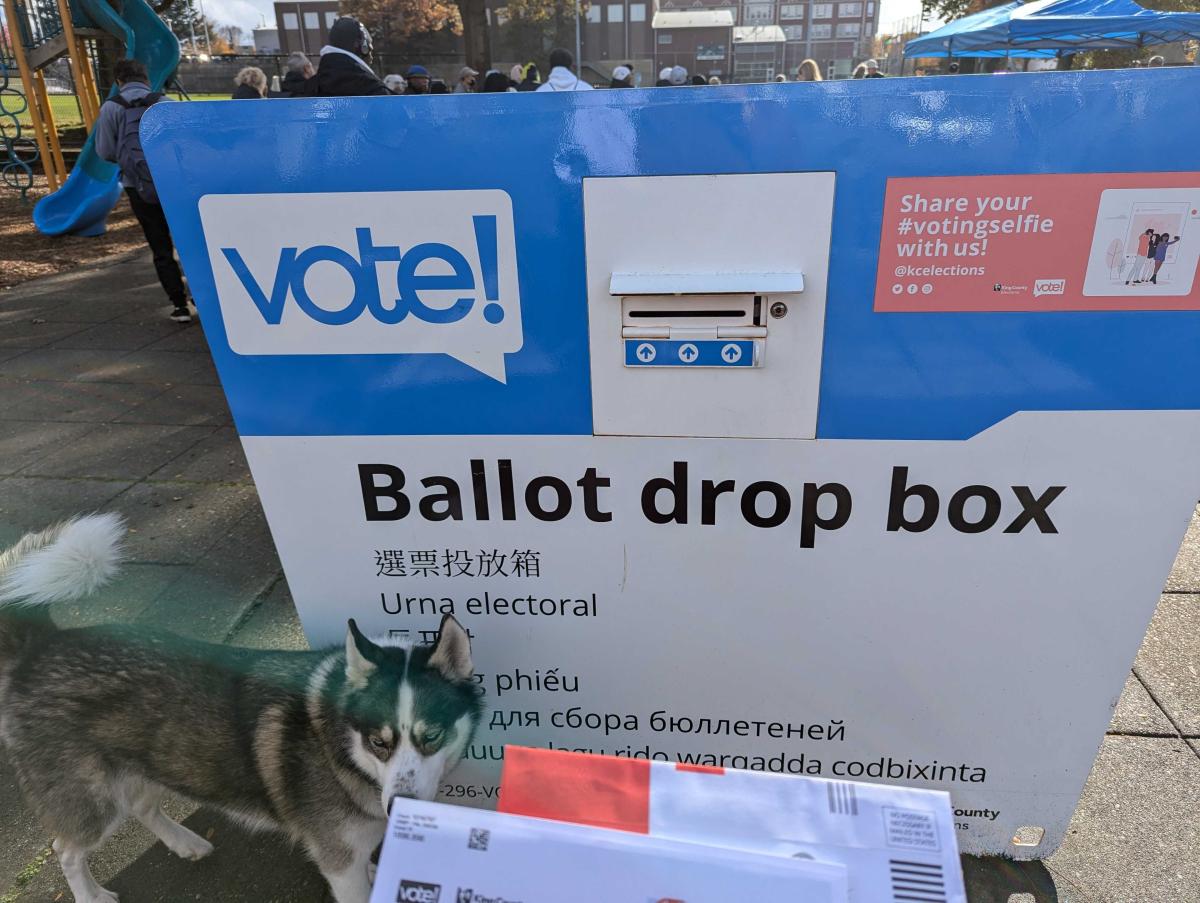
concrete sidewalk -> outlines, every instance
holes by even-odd
[[[0,296],[0,546],[61,516],[89,510],[119,510],[131,522],[130,562],[118,582],[104,591],[100,603],[56,610],[59,623],[130,621],[157,625],[208,640],[278,648],[303,648],[305,643],[200,327],[172,325],[148,257],[140,253],[100,267],[33,282]],[[1064,845],[1044,864],[964,858],[972,903],[1200,903],[1200,519],[1194,519],[1114,717]],[[125,903],[157,901],[321,901],[325,886],[303,855],[267,835],[250,837],[219,816],[177,805],[174,812],[216,845],[215,854],[198,864],[180,861],[138,826],[128,826],[92,859],[94,872]],[[0,903],[71,900],[42,828],[24,811],[8,765],[0,758]]]

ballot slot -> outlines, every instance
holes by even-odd
[[[759,367],[763,364],[767,332],[761,294],[679,294],[675,295],[627,295],[620,298],[622,322],[621,335],[623,362],[626,367],[647,368],[661,367],[742,369]]]
[[[594,430],[595,434],[802,439],[815,437],[834,180],[833,173],[782,173],[778,174],[585,179],[584,196]],[[755,229],[674,236],[629,230],[628,223],[659,209],[674,209],[684,222],[700,221],[715,210],[754,210]]]
[[[762,298],[757,295],[722,296],[718,295],[651,295],[647,296],[627,295],[620,298],[622,322],[622,338],[653,336],[666,338],[674,335],[710,333],[714,336],[766,337],[766,327],[762,320]]]

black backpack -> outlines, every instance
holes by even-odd
[[[141,144],[139,129],[141,119],[147,109],[166,95],[154,91],[141,98],[131,101],[118,94],[111,99],[123,108],[118,131],[116,149],[117,162],[125,185],[133,188],[142,199],[148,203],[159,204],[159,198]]]

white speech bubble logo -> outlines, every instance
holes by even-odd
[[[1047,295],[1062,295],[1065,291],[1066,279],[1042,279],[1034,281],[1034,296]]]
[[[502,190],[441,191],[204,196],[199,207],[219,302],[231,349],[241,355],[279,355],[446,354],[500,382],[506,382],[505,355],[521,349],[523,336],[511,198]]]

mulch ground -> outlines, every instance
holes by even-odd
[[[44,177],[36,175],[34,187],[28,193],[29,203],[22,203],[19,192],[0,183],[0,292],[27,281],[99,262],[144,245],[144,239],[126,198],[122,197],[108,219],[108,230],[105,235],[93,238],[70,236],[49,237],[42,234],[35,228],[32,219],[33,204],[48,193]]]

